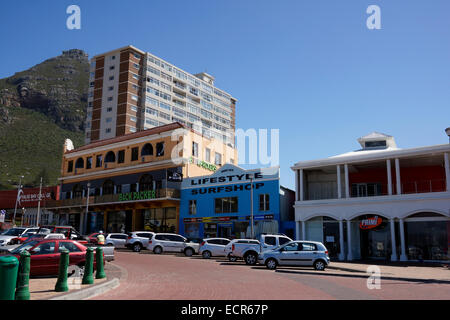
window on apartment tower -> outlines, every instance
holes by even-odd
[[[192,156],[197,157],[198,157],[198,143],[194,142],[193,141],[192,148]]]
[[[205,148],[205,157],[204,161],[209,162],[210,162],[211,150],[209,148]]]
[[[222,155],[218,153],[215,153],[215,164],[217,165],[221,165],[222,163]]]

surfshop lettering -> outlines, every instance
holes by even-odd
[[[239,175],[232,175],[217,177],[207,178],[195,179],[191,180],[191,185],[199,185],[210,184],[228,182],[239,181],[243,181],[250,180],[250,174],[243,174]],[[254,180],[263,178],[263,175],[260,173],[255,173],[254,176]]]
[[[230,192],[242,191],[251,189],[251,185],[250,183],[248,184],[242,184],[230,186],[209,187],[205,188],[192,189],[191,192],[192,195],[205,194],[213,193]],[[254,189],[258,189],[264,186],[264,183],[256,183],[252,185],[254,185]]]
[[[149,190],[147,191],[135,192],[123,193],[119,194],[119,201],[124,201],[143,200],[152,199],[156,198],[156,194],[155,190]]]

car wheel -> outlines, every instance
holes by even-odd
[[[324,261],[322,260],[316,260],[318,261],[314,262],[314,269],[319,271],[323,271],[325,270],[325,266],[326,266]]]
[[[159,246],[158,246],[154,248],[153,252],[156,254],[161,254],[162,252],[162,248]]]
[[[114,246],[114,244],[110,243],[108,243],[107,246]]]
[[[228,258],[230,262],[236,262],[237,261],[237,257],[235,257],[231,255],[229,255]]]
[[[190,257],[191,256],[194,254],[194,250],[191,248],[186,248],[184,252],[186,256]]]
[[[68,277],[78,278],[82,278],[84,274],[85,266],[83,265],[79,265],[77,266],[69,266],[68,271]]]
[[[140,252],[142,248],[142,245],[139,243],[137,243],[133,245],[133,251],[136,252]]]
[[[211,252],[209,251],[205,251],[202,253],[202,257],[205,259],[209,259],[211,256]]]
[[[247,253],[245,257],[245,261],[247,265],[255,265],[257,261],[257,257],[255,253]]]
[[[265,264],[267,268],[271,270],[275,270],[277,267],[277,261],[275,259],[271,258],[269,258],[269,259],[265,261],[267,262]]]

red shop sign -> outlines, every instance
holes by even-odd
[[[375,216],[370,218],[361,220],[360,223],[360,229],[366,230],[375,228],[375,227],[379,226],[382,222],[382,218],[378,217],[379,216]]]

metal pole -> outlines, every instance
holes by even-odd
[[[254,225],[253,208],[253,176],[250,177],[251,187],[251,237],[253,240],[254,236]]]
[[[19,193],[21,189],[21,180],[23,176],[21,176],[20,179],[19,183],[17,196],[16,199],[14,214],[13,219],[13,225],[15,226],[16,213],[17,209],[17,201],[19,197]]]
[[[40,220],[40,206],[41,196],[42,186],[42,182],[43,178],[41,177],[40,183],[40,187],[38,203],[37,218],[36,222],[36,226],[39,226]]]
[[[84,233],[86,232],[87,226],[88,207],[89,203],[90,184],[91,183],[88,183],[87,186],[87,195],[86,206],[86,210],[83,223],[83,232],[80,229],[80,233]]]

